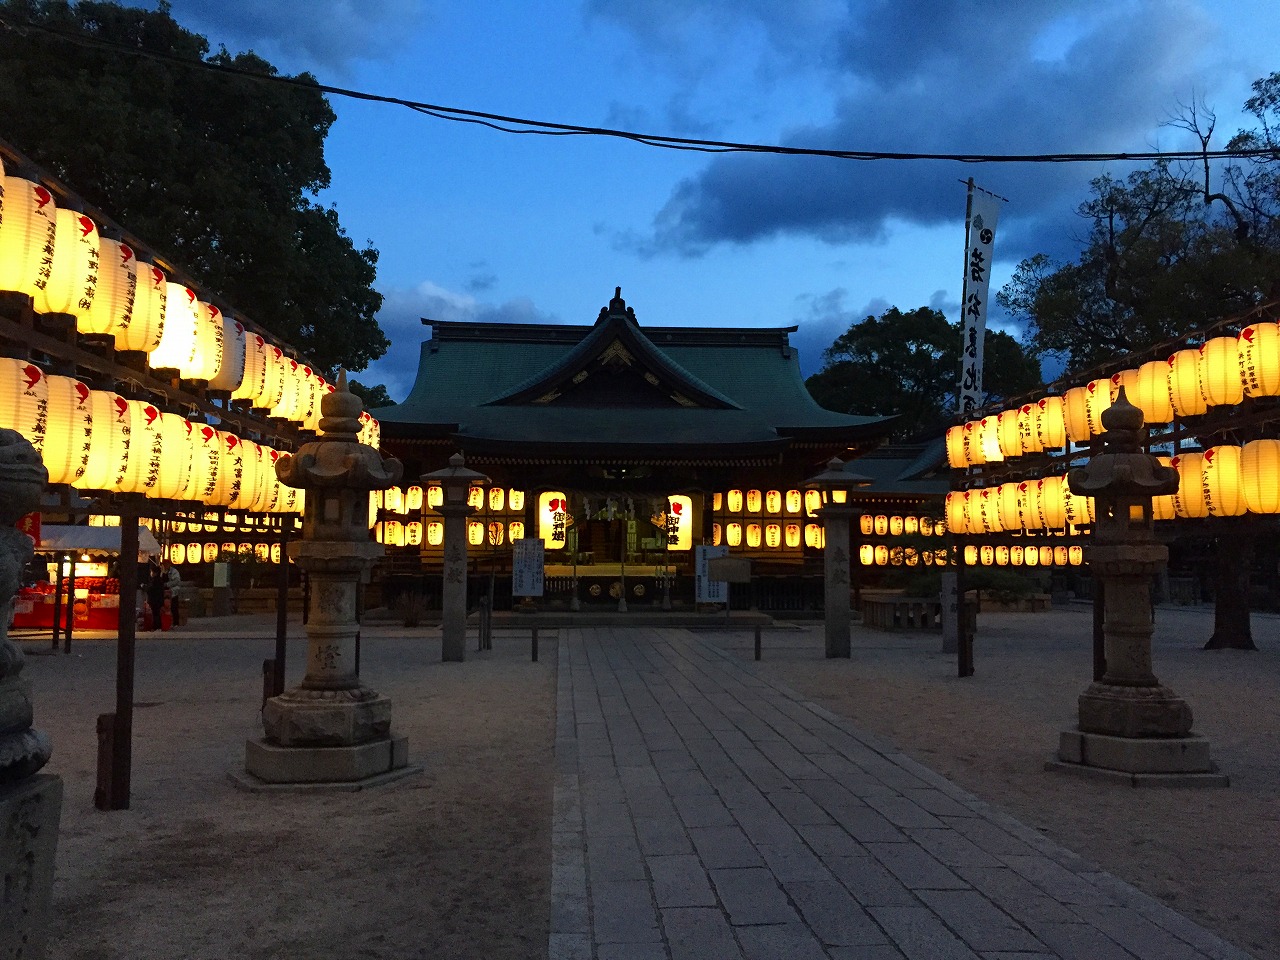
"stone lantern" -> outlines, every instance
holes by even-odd
[[[469,505],[469,491],[474,486],[486,487],[491,482],[488,476],[466,468],[462,453],[454,453],[447,468],[423,475],[420,480],[423,485],[439,484],[443,492],[443,502],[437,509],[444,519],[444,553],[442,599],[442,660],[446,662],[461,662],[465,660],[467,600],[467,518],[475,509]]]
[[[403,468],[397,459],[383,459],[377,450],[357,441],[363,404],[349,391],[342,371],[335,391],[322,398],[318,437],[275,465],[281,483],[306,490],[302,539],[288,544],[288,555],[307,573],[311,587],[307,625],[308,653],[305,677],[298,686],[266,701],[262,710],[265,738],[247,743],[246,771],[270,784],[349,783],[380,779],[407,766],[406,739],[390,736],[391,701],[361,683],[356,655],[359,626],[358,587],[385,549],[371,539],[368,522],[370,492],[397,484]]]
[[[847,471],[844,462],[838,458],[831,458],[825,470],[805,482],[805,488],[821,492],[823,504],[819,512],[823,522],[825,540],[824,557],[824,600],[825,650],[827,658],[849,658],[851,654],[850,630],[851,626],[850,591],[850,522],[856,511],[849,499],[850,490],[871,484],[870,478]]]
[[[1167,548],[1155,540],[1151,498],[1176,492],[1179,474],[1142,450],[1145,432],[1142,412],[1129,401],[1123,386],[1114,404],[1102,414],[1104,450],[1085,465],[1066,474],[1072,494],[1095,498],[1095,523],[1089,561],[1103,585],[1105,673],[1079,696],[1079,729],[1062,732],[1056,769],[1087,770],[1103,778],[1171,785],[1184,781],[1227,784],[1210,761],[1208,740],[1191,732],[1192,714],[1187,703],[1158,681],[1152,670],[1152,612],[1150,594],[1152,578],[1166,564]]]
[[[62,781],[58,777],[38,773],[52,755],[48,736],[32,728],[33,714],[31,683],[21,677],[25,656],[7,636],[14,597],[21,583],[24,569],[33,554],[32,540],[14,526],[22,516],[38,509],[48,474],[32,444],[16,431],[0,428],[0,890],[0,957],[43,956],[43,947],[54,874],[54,864],[62,797]]]

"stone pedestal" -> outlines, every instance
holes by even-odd
[[[821,513],[826,541],[824,552],[824,598],[825,654],[827,658],[847,658],[851,657],[850,550],[850,521],[854,510],[844,505],[829,504],[823,507]]]
[[[17,782],[0,786],[0,944],[0,957],[36,960],[45,956],[44,946],[48,924],[63,789],[60,777],[38,774]]]
[[[466,649],[467,589],[467,518],[475,511],[464,502],[460,504],[444,504],[437,508],[444,520],[444,555],[442,597],[442,661],[447,662],[464,662]]]

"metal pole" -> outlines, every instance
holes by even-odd
[[[118,627],[116,686],[116,702],[113,729],[110,809],[128,809],[130,804],[131,772],[131,747],[136,645],[136,604],[138,569],[138,526],[136,513],[131,504],[125,504],[120,510],[120,621]]]
[[[289,565],[287,554],[287,546],[291,523],[289,517],[282,517],[280,533],[280,560],[277,572],[277,613],[275,655],[272,665],[273,669],[271,687],[273,697],[284,693],[288,623]]]
[[[75,612],[76,557],[74,553],[70,553],[70,558],[68,582],[67,617],[66,621],[63,648],[64,654],[69,654],[71,649]],[[137,536],[135,528],[134,537],[135,544],[134,563],[136,568],[136,547]],[[134,579],[136,592],[136,570]],[[120,588],[123,590],[123,583]],[[136,608],[136,601],[133,606]]]
[[[54,612],[51,639],[51,651],[56,652],[58,648],[61,635],[61,617],[63,612],[62,593],[64,583],[63,568],[66,557],[66,554],[54,554],[56,570],[55,576]]]

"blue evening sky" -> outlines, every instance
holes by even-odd
[[[1245,122],[1240,111],[1252,81],[1279,69],[1280,4],[1261,0],[464,0],[172,0],[176,19],[232,50],[254,49],[288,73],[309,69],[322,83],[488,112],[689,137],[887,151],[1015,153],[1139,150],[1188,146],[1186,134],[1162,125],[1182,104],[1201,99],[1218,113],[1218,147]],[[1008,198],[997,242],[996,286],[1031,252],[1071,256],[1084,225],[1073,212],[1094,176],[1127,172],[1121,164],[1017,165],[845,161],[675,152],[612,139],[512,135],[333,96],[337,120],[326,144],[333,185],[321,199],[336,206],[348,235],[380,250],[377,287],[386,298],[379,320],[394,344],[387,357],[355,376],[404,399],[426,331],[418,318],[590,323],[619,284],[642,325],[801,325],[795,336],[806,374],[819,368],[821,351],[854,320],[889,307],[936,306],[955,318],[961,278],[966,177]]]

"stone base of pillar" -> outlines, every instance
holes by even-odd
[[[1199,733],[1176,737],[1121,737],[1071,730],[1061,732],[1057,757],[1046,763],[1046,769],[1065,772],[1137,786],[1229,786],[1229,778],[1219,772],[1210,757],[1210,742]]]
[[[367,688],[359,687],[351,690],[313,690],[297,688],[268,699],[263,706],[262,714],[266,740],[284,748],[316,747],[320,748],[352,746],[375,740],[384,740],[389,736],[391,720],[391,700]]]
[[[331,788],[353,790],[384,784],[421,771],[421,767],[408,765],[407,737],[390,736],[373,742],[337,747],[286,747],[261,739],[246,741],[245,775],[232,774],[232,782],[246,790]]]
[[[38,774],[18,782],[0,786],[0,886],[4,893],[0,898],[0,956],[40,958],[45,955],[44,945],[47,933],[63,790],[62,780],[55,775]]]
[[[1089,733],[1124,738],[1163,738],[1188,736],[1192,727],[1192,715],[1190,707],[1184,700],[1162,685],[1137,687],[1095,681],[1079,698],[1079,729]]]

